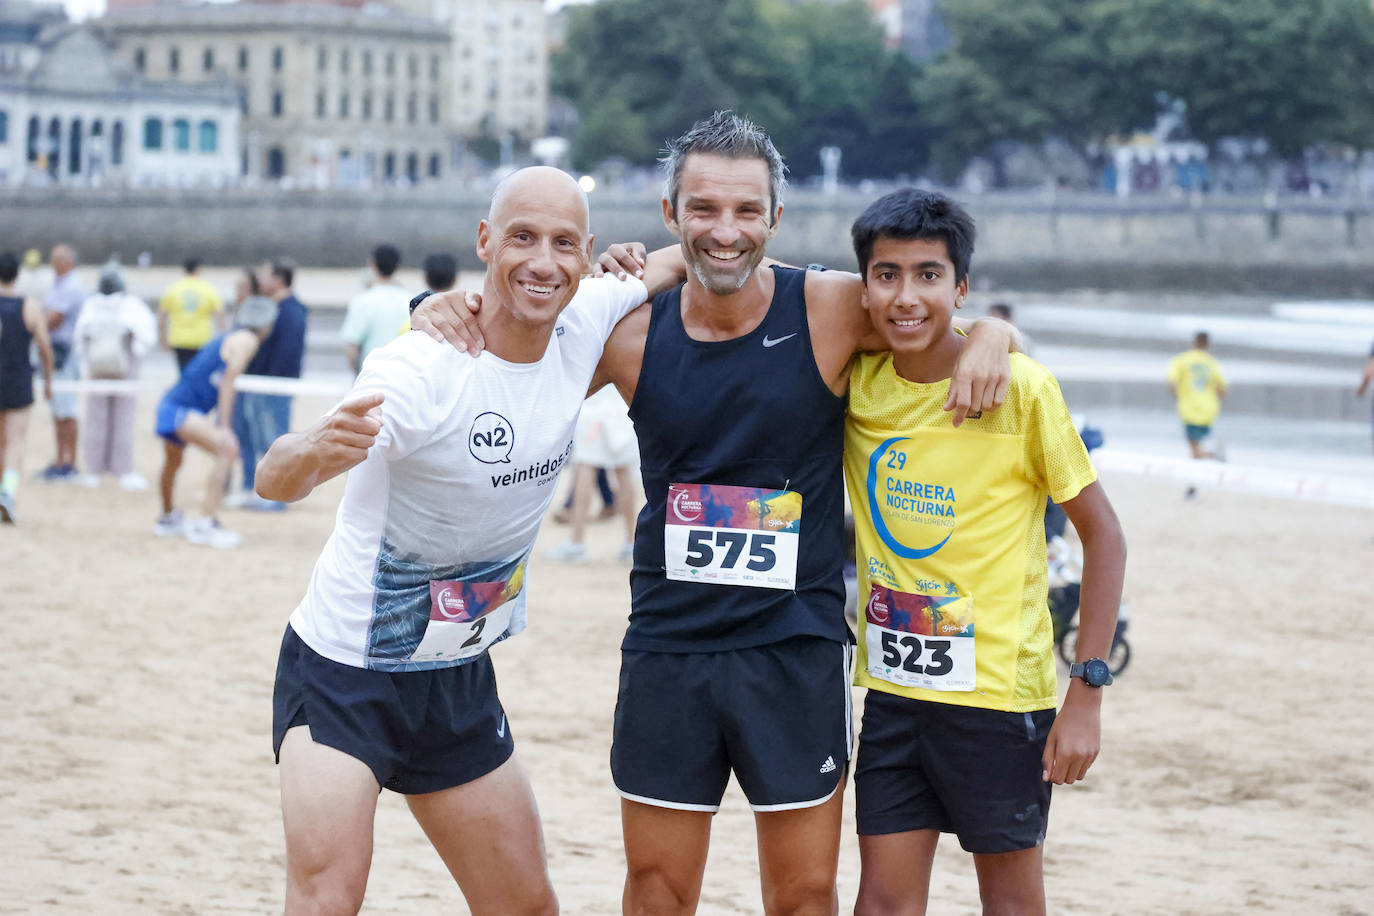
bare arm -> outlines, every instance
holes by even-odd
[[[158,317],[158,326],[157,330],[158,338],[158,347],[162,349],[169,349],[168,336],[169,316],[166,311],[159,310]]]
[[[1084,562],[1080,596],[1079,625],[1076,661],[1108,657],[1113,641],[1120,604],[1126,554],[1125,538],[1118,519],[1101,485],[1095,481],[1072,499],[1061,504],[1083,543]],[[1072,783],[1084,777],[1100,750],[1100,712],[1103,688],[1092,687],[1075,677],[1070,682],[1062,708],[1051,730],[1044,755],[1044,779],[1057,784]]]
[[[238,377],[242,374],[258,348],[258,342],[252,331],[240,331],[226,337],[221,345],[221,354],[226,364],[219,386],[219,398],[217,407],[216,426],[226,429],[230,428],[232,423],[232,414],[236,393],[235,384]]]
[[[358,344],[352,343],[345,343],[345,355],[349,366],[356,376],[360,369],[360,348]]]
[[[55,361],[43,308],[39,303],[33,300],[25,300],[23,307],[24,322],[34,339],[39,355],[42,368],[45,398],[50,400],[52,395],[51,384]]]
[[[1371,357],[1367,363],[1363,372],[1361,380],[1356,392],[1357,396],[1363,396],[1370,386],[1371,382],[1374,382],[1374,357]]]
[[[290,433],[277,438],[256,468],[255,491],[264,498],[292,502],[305,498],[319,485],[349,470],[364,460],[382,428],[381,409],[383,394],[373,393],[354,396],[301,433]]]

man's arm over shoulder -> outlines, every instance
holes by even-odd
[[[627,405],[632,404],[643,362],[652,310],[651,303],[644,303],[631,311],[616,324],[606,342],[601,357],[589,388],[588,394],[593,393],[608,383],[614,384]]]

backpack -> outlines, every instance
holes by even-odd
[[[89,374],[92,379],[125,379],[132,368],[132,333],[116,319],[112,318],[95,323],[86,341],[86,361]]]

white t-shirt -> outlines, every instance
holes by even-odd
[[[568,463],[576,420],[606,340],[616,323],[648,297],[642,281],[584,278],[575,297],[560,316],[544,356],[537,363],[513,364],[484,351],[476,360],[420,333],[408,333],[370,355],[350,393],[382,392],[383,429],[365,461],[349,472],[333,531],[315,567],[306,595],[291,617],[291,628],[317,653],[339,663],[385,671],[421,670],[462,664],[480,656],[490,645],[526,628],[525,569],[541,520],[554,496],[558,472]]]

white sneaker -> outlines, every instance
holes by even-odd
[[[215,518],[200,518],[189,524],[186,529],[186,537],[192,543],[222,549],[236,548],[242,541],[241,535],[221,527]]]
[[[633,543],[625,543],[619,548],[617,556],[618,560],[622,565],[633,566],[633,559],[634,547]]]
[[[74,478],[74,482],[79,486],[90,489],[98,488],[100,484],[100,479],[98,475],[87,473],[78,475]]]
[[[570,541],[565,541],[547,553],[549,559],[571,564],[580,564],[588,562],[585,545]]]
[[[173,536],[184,536],[187,531],[187,524],[180,510],[175,509],[170,512],[159,516],[155,523],[153,531],[155,535],[162,537]]]
[[[118,481],[120,488],[127,492],[142,492],[149,489],[149,484],[146,478],[136,472],[130,472],[120,476]]]
[[[235,509],[242,508],[251,500],[255,499],[256,495],[252,491],[245,489],[236,489],[225,497],[223,504],[226,508],[230,508]]]

